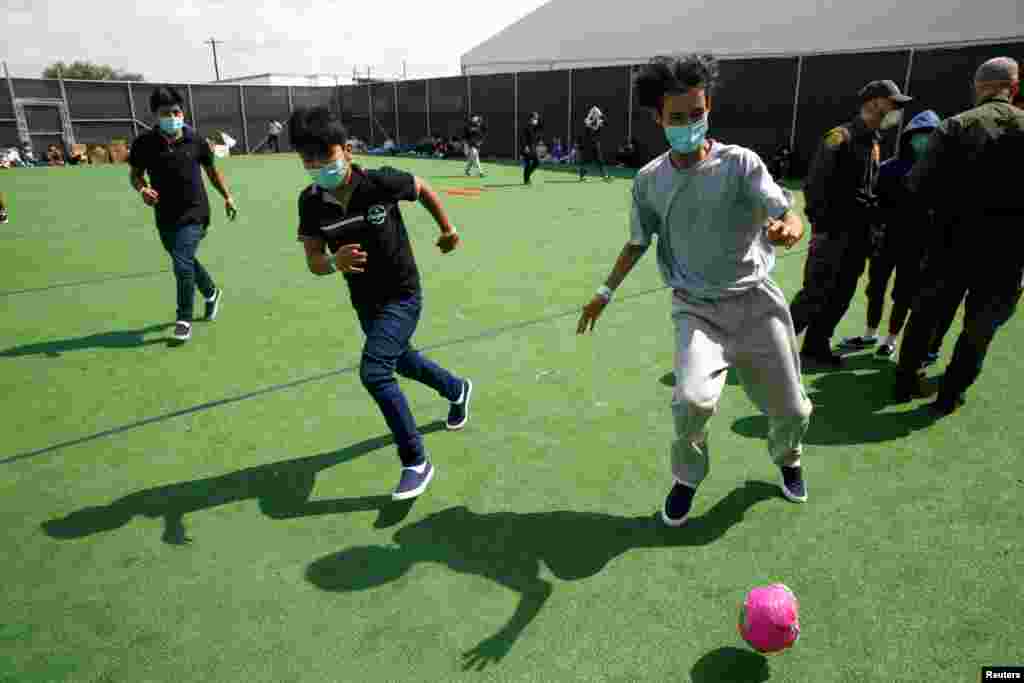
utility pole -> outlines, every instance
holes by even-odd
[[[224,41],[218,41],[212,38],[205,43],[211,45],[212,49],[213,56],[213,60],[215,72],[215,79],[220,82],[219,67],[216,47],[218,43],[222,43]]]

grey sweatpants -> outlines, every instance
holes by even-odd
[[[776,465],[791,465],[799,460],[812,408],[801,381],[798,349],[792,321],[784,294],[775,283],[768,279],[756,287],[735,297],[715,301],[697,300],[678,290],[674,291],[672,313],[676,334],[675,375],[676,381],[672,404],[676,435],[671,448],[671,473],[676,480],[695,488],[704,480],[709,471],[708,422],[716,410],[730,367],[735,367],[740,381],[750,399],[770,420],[768,452]]]
[[[474,147],[467,145],[466,150],[467,163],[466,165],[465,172],[467,175],[473,172],[475,172],[482,177],[483,171],[480,161],[479,147]]]

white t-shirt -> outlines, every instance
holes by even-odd
[[[634,181],[630,227],[630,244],[647,247],[658,234],[657,260],[665,285],[701,299],[720,299],[745,292],[767,279],[775,263],[774,248],[768,240],[765,229],[768,218],[778,218],[791,208],[791,197],[772,178],[764,163],[754,151],[735,145],[727,145],[714,142],[705,160],[690,168],[678,169],[672,165],[669,152],[662,154],[639,171]]]

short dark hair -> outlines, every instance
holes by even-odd
[[[184,100],[180,93],[175,89],[169,86],[159,86],[152,93],[149,100],[151,113],[156,113],[161,107],[179,106],[184,108]]]
[[[709,96],[718,84],[719,74],[718,61],[711,55],[692,54],[681,58],[655,56],[647,65],[640,68],[634,79],[634,92],[639,106],[660,112],[666,95],[684,93],[693,88],[703,88]]]
[[[324,105],[315,107],[301,107],[295,110],[291,116],[288,125],[290,142],[293,148],[305,157],[322,157],[328,155],[330,146],[348,144],[348,132],[337,115]]]

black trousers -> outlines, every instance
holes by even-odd
[[[580,179],[587,175],[587,165],[595,164],[599,167],[602,177],[606,177],[608,175],[602,152],[600,140],[594,140],[592,141],[585,141],[582,148],[582,157],[579,161],[579,166],[578,170]]]
[[[806,330],[804,349],[820,349],[828,346],[836,328],[848,309],[856,292],[857,284],[864,271],[871,249],[871,242],[868,229],[846,230],[835,234],[825,233],[812,234],[807,259],[805,263],[803,287],[794,298],[790,306],[797,336]]]
[[[941,340],[941,327],[947,319],[947,329],[960,303],[964,299],[965,310],[963,326],[941,384],[939,401],[954,401],[976,381],[981,372],[987,352],[999,328],[1013,316],[1021,297],[1022,283],[1020,268],[979,265],[965,268],[961,263],[961,269],[944,269],[945,277],[923,286],[910,318],[898,360],[898,375],[903,380],[916,375],[929,349]]]
[[[904,226],[890,226],[879,243],[875,247],[869,259],[867,293],[867,326],[874,329],[880,327],[884,310],[884,301],[889,282],[895,272],[895,277],[891,297],[893,304],[889,322],[889,333],[896,336],[900,333],[908,316],[919,286],[923,266],[924,248],[919,235],[898,233]]]
[[[524,184],[530,184],[530,179],[534,171],[539,167],[540,163],[536,152],[532,152],[528,154],[524,153],[523,157],[524,163]]]

